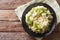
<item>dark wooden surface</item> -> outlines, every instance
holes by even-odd
[[[32,0],[0,0],[0,40],[35,40],[35,38],[28,35],[24,30],[22,26],[22,24],[19,20],[16,14],[15,13],[14,9],[21,5],[26,3]],[[43,38],[43,40],[60,40],[60,22],[56,27],[53,33],[50,33],[52,34],[47,37]],[[57,1],[60,5],[60,0],[58,0]]]

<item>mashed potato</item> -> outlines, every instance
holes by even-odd
[[[42,6],[35,6],[37,7],[33,7],[26,15],[26,22],[28,25],[28,26],[33,32],[38,33],[43,33],[49,30],[49,25],[50,25],[53,18],[53,17],[50,12],[46,7]]]

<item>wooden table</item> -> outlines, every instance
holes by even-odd
[[[24,30],[22,26],[22,24],[19,20],[15,13],[14,9],[21,5],[26,3],[32,0],[0,0],[0,40],[37,40],[35,38],[28,35]],[[47,37],[43,38],[43,40],[60,40],[60,22],[56,27],[53,33]],[[59,4],[60,4],[60,1],[58,0],[57,0]]]

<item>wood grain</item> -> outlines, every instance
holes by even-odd
[[[22,23],[20,22],[11,22],[7,21],[9,22],[4,21],[0,21],[0,32],[24,32],[24,30],[22,26]]]
[[[42,39],[45,40],[60,40],[60,32],[54,32],[52,33],[48,36]]]
[[[30,36],[25,32],[0,32],[0,40],[36,40],[34,38]]]
[[[34,37],[30,36],[25,32],[0,32],[0,40],[36,40]],[[42,39],[45,40],[60,40],[60,31],[59,33],[57,32],[53,32],[52,34]]]
[[[11,9],[9,10],[13,9],[17,8],[17,7],[30,1],[32,0],[17,0],[19,1],[15,0],[0,0],[0,7],[1,11],[3,9],[4,10]],[[57,1],[60,5],[60,0],[58,0]]]
[[[14,10],[0,10],[0,21],[4,20],[13,21],[18,21],[19,20]]]
[[[23,0],[0,0],[0,9],[6,10],[7,9],[14,9],[21,5],[26,3],[32,0],[25,0],[27,1]]]
[[[14,11],[15,10],[0,10],[0,31],[24,31],[22,25],[22,24],[19,20]]]
[[[60,0],[56,0],[58,3],[60,6]]]

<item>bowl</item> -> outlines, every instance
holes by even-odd
[[[22,17],[22,24],[25,31],[30,35],[36,37],[43,37],[47,36],[52,33],[56,25],[57,21],[56,13],[55,12],[52,7],[47,4],[39,2],[31,4],[24,10]],[[33,32],[31,29],[30,30],[25,20],[26,19],[25,16],[33,7],[37,7],[35,6],[43,6],[47,8],[47,10],[48,8],[50,12],[54,14],[50,14],[53,16],[53,19],[50,26],[49,25],[50,29],[50,30],[46,32],[45,32],[42,34]]]

